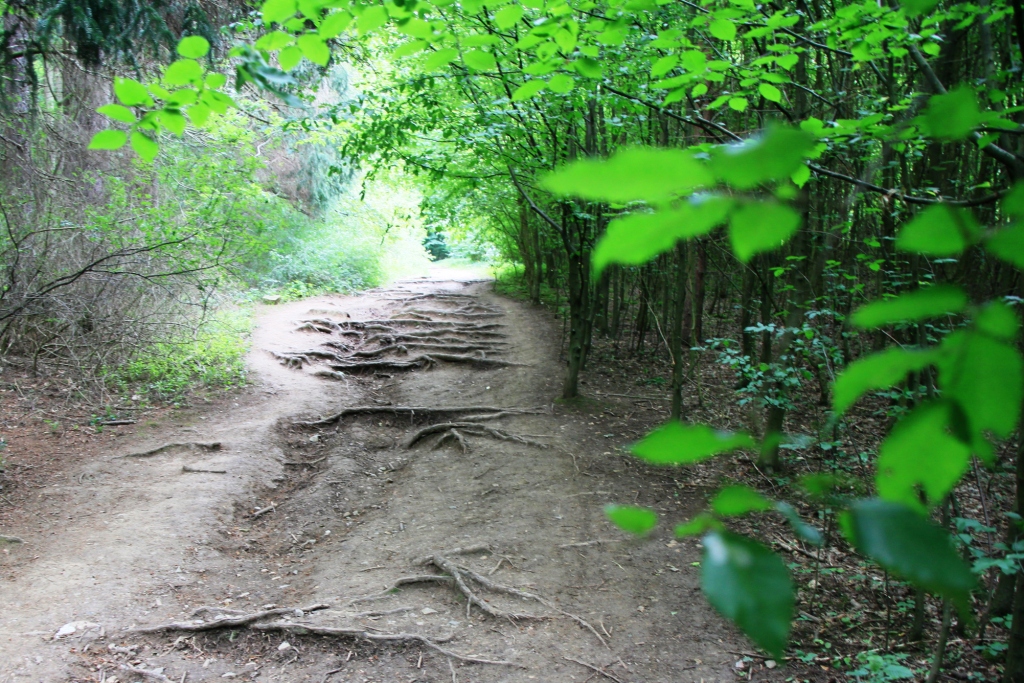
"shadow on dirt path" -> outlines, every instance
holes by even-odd
[[[747,649],[700,597],[696,544],[675,542],[666,528],[643,541],[626,538],[603,519],[602,507],[609,502],[632,502],[660,484],[620,453],[626,434],[596,434],[600,403],[554,404],[561,381],[557,325],[544,310],[495,296],[490,284],[439,268],[432,276],[352,297],[322,297],[263,310],[250,355],[255,387],[219,406],[120,440],[118,451],[83,454],[60,482],[41,491],[34,521],[10,532],[27,541],[0,554],[0,681],[197,681],[232,678],[266,681],[613,681],[637,683],[735,680],[736,652]],[[676,494],[661,497],[663,510],[681,518],[698,511],[703,501]],[[173,623],[178,626],[154,635],[130,630]]]

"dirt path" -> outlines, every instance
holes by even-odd
[[[544,311],[495,296],[487,283],[444,279],[459,275],[443,272],[352,298],[326,297],[269,309],[261,318],[250,357],[257,386],[226,406],[191,413],[117,441],[115,450],[82,455],[56,484],[43,489],[23,528],[2,530],[27,541],[0,552],[0,681],[258,680],[263,681],[614,681],[639,683],[734,680],[735,652],[746,648],[700,597],[695,543],[676,543],[665,528],[643,542],[626,538],[603,519],[602,506],[610,502],[654,503],[677,520],[697,511],[702,503],[623,457],[618,449],[633,439],[628,416],[608,427],[610,407],[592,402],[571,406],[555,404],[562,373],[557,346],[560,329]],[[251,627],[219,628],[198,633],[136,634],[124,629],[243,613],[319,603],[330,607],[312,612],[273,615]],[[352,405],[382,409],[313,426],[300,424]],[[317,637],[299,632],[299,624],[352,629],[378,641],[344,634]],[[117,457],[180,442],[220,443],[220,449],[174,447],[146,457]],[[441,429],[406,447],[418,429],[451,422],[455,431]],[[402,406],[480,409],[409,413]],[[390,593],[380,593],[406,577],[421,577]],[[193,615],[198,606],[218,606],[222,612]],[[500,416],[485,407],[518,409],[524,412]],[[455,571],[463,584],[437,579]],[[508,664],[474,664],[466,659],[500,660]],[[298,320],[322,321],[296,332]],[[53,637],[67,623],[75,633]]]

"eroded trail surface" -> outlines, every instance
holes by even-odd
[[[637,437],[625,420],[610,434],[594,424],[607,406],[592,402],[579,407],[555,404],[563,371],[558,359],[559,324],[542,310],[498,297],[487,282],[454,279],[451,271],[356,297],[326,297],[269,309],[254,336],[255,389],[221,407],[189,412],[117,440],[112,449],[78,456],[9,532],[26,540],[0,555],[0,681],[209,681],[233,678],[266,681],[617,681],[625,683],[734,680],[735,651],[745,648],[699,596],[696,545],[674,542],[666,528],[643,541],[626,538],[603,520],[603,504],[654,501],[678,519],[697,512],[703,501],[663,490],[664,481],[625,458],[619,448]]]

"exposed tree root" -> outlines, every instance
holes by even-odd
[[[412,633],[386,633],[366,630],[357,626],[349,627],[326,626],[288,621],[266,621],[271,618],[290,614],[301,617],[308,613],[329,608],[325,603],[302,608],[282,608],[266,610],[249,614],[240,614],[234,611],[217,608],[200,608],[195,614],[212,613],[217,615],[213,620],[200,622],[175,622],[149,627],[130,629],[130,633],[145,634],[176,632],[199,632],[227,628],[246,627],[265,632],[272,631],[303,635],[311,634],[325,636],[353,638],[377,642],[406,643],[418,644],[444,655],[461,661],[486,664],[520,666],[512,662],[488,659],[456,653],[438,645],[452,639],[452,636],[430,637]]]
[[[441,406],[436,407],[414,406],[353,406],[318,420],[295,422],[295,426],[315,427],[333,425],[346,417],[366,415],[389,414],[393,415],[426,416],[455,415],[468,413],[472,415],[474,420],[491,419],[485,415],[498,415],[505,416],[510,415],[543,414],[548,411],[543,408],[504,408],[489,406],[469,406],[463,407]]]
[[[430,316],[454,316],[474,318],[487,318],[502,317],[504,313],[497,311],[478,312],[461,309],[444,310],[436,309],[409,309],[400,313],[402,315],[416,316],[417,318],[424,317],[429,320],[434,319]]]
[[[381,369],[393,369],[397,370],[419,368],[424,367],[429,368],[441,362],[469,364],[480,367],[500,367],[521,366],[521,364],[474,355],[465,355],[442,353],[420,354],[407,360],[390,360],[386,359],[357,362],[348,361],[331,365],[332,369],[342,371]]]
[[[197,442],[182,442],[180,443],[170,443],[145,451],[126,454],[114,457],[120,458],[141,457],[151,457],[167,451],[181,449],[211,451],[216,451],[221,450],[222,446],[220,442],[203,443]]]
[[[436,331],[427,331],[383,333],[376,334],[365,338],[362,344],[391,344],[403,342],[445,344],[462,344],[473,343],[495,345],[507,345],[507,342],[501,340],[506,336],[500,333],[466,333],[450,330]],[[327,342],[326,344],[333,347],[337,347],[337,342]],[[489,337],[493,340],[480,339],[478,337]]]
[[[217,629],[244,626],[273,617],[289,614],[300,616],[306,613],[327,609],[330,605],[320,603],[300,608],[277,608],[246,614],[233,614],[229,613],[222,617],[203,622],[172,622],[161,625],[129,629],[129,632],[146,634],[153,633],[179,632],[199,632]],[[206,612],[218,612],[224,615],[225,611],[219,608],[198,608],[194,614],[200,614]]]
[[[290,368],[296,369],[300,369],[305,365],[311,365],[313,358],[324,360],[337,361],[344,361],[344,357],[338,354],[330,352],[317,350],[310,350],[299,352],[271,352],[271,355],[283,365]]]
[[[410,437],[405,444],[405,448],[411,448],[422,439],[433,434],[442,433],[443,435],[434,448],[441,446],[443,442],[452,438],[447,435],[454,431],[454,438],[466,453],[468,448],[462,435],[458,430],[477,436],[487,436],[498,440],[509,441],[542,448],[548,448],[547,444],[540,443],[514,434],[469,421],[461,421],[435,424],[422,428]]]

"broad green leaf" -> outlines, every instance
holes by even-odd
[[[162,82],[169,87],[188,85],[194,84],[198,85],[202,82],[203,74],[203,69],[199,63],[192,59],[180,59],[168,65],[164,71]]]
[[[218,73],[209,73],[205,78],[205,87],[215,90],[218,90],[226,84],[227,78],[224,74]]]
[[[412,55],[423,51],[428,45],[427,41],[423,40],[413,40],[399,46],[392,54],[396,59]]]
[[[99,107],[96,111],[114,120],[129,124],[133,124],[137,121],[134,113],[129,109],[123,106],[115,104],[110,104]]]
[[[820,530],[804,521],[793,506],[786,502],[781,501],[775,503],[774,508],[786,518],[794,532],[801,538],[814,546],[819,547],[823,544],[824,540],[823,536]]]
[[[638,265],[673,247],[679,240],[691,238],[705,234],[724,222],[734,202],[732,198],[720,196],[702,197],[697,195],[677,208],[661,210],[653,213],[634,213],[612,221],[596,246],[592,259],[595,271],[598,275],[610,263]]]
[[[186,126],[186,118],[177,110],[164,109],[157,112],[160,123],[169,130],[179,136],[184,133]]]
[[[569,164],[542,178],[541,187],[555,194],[565,196],[577,196],[585,199],[625,203],[638,200],[660,202],[709,184],[713,179],[704,164],[687,151],[661,148],[630,148],[619,152],[607,160],[582,160]]]
[[[294,36],[288,33],[279,30],[275,30],[260,37],[255,43],[255,47],[260,50],[271,51],[278,50],[293,44],[295,40]]]
[[[548,88],[553,92],[563,94],[572,91],[575,84],[575,80],[572,77],[565,74],[554,74],[548,81]]]
[[[695,463],[725,452],[740,449],[755,449],[757,444],[744,432],[734,433],[715,430],[706,425],[686,425],[676,422],[672,422],[653,431],[631,448],[633,454],[649,463],[661,465],[677,465]]]
[[[472,50],[467,52],[463,56],[463,62],[469,67],[477,71],[485,71],[494,70],[497,64],[493,55],[488,52],[481,50]]]
[[[924,516],[902,504],[874,499],[857,501],[841,519],[848,539],[858,550],[895,575],[931,592],[950,599],[963,610],[967,607],[970,593],[976,585],[975,578],[952,544],[949,534]]]
[[[984,333],[999,339],[1008,340],[1014,339],[1019,331],[1020,323],[1016,314],[1010,307],[1000,301],[992,301],[979,311],[975,319],[975,326]]]
[[[269,27],[273,23],[281,23],[295,14],[298,8],[296,0],[268,0],[262,4],[261,12],[264,24]]]
[[[638,535],[647,535],[657,524],[657,514],[651,510],[641,507],[617,505],[607,505],[605,509],[605,513],[609,520],[623,530]]]
[[[985,249],[999,258],[1014,265],[1020,269],[1024,269],[1024,221],[1019,221],[997,232],[986,240]]]
[[[503,8],[496,13],[494,19],[495,23],[498,28],[503,30],[511,27],[520,21],[524,13],[523,7],[518,4],[512,4]]]
[[[791,174],[790,179],[796,186],[801,188],[810,180],[811,174],[810,168],[806,165],[802,164]]]
[[[211,111],[209,107],[202,103],[197,103],[187,109],[187,113],[188,117],[195,126],[200,127],[204,125],[209,118]]]
[[[679,63],[679,56],[674,54],[659,58],[652,66],[651,71],[652,78],[660,78],[672,70]]]
[[[603,74],[603,69],[599,63],[594,59],[589,57],[583,57],[572,62],[573,66],[582,77],[593,79],[600,79]]]
[[[836,414],[841,414],[854,404],[858,398],[867,392],[892,386],[902,381],[908,373],[918,371],[936,362],[938,355],[934,350],[911,350],[893,347],[858,360],[847,366],[835,383],[833,403]]]
[[[781,656],[787,644],[794,608],[794,589],[788,572],[781,558],[762,545],[747,538],[726,532],[712,532],[703,537],[702,587],[710,603],[724,616],[732,621],[753,641],[773,656]]]
[[[159,148],[158,143],[143,133],[137,132],[133,132],[130,137],[131,146],[138,156],[147,161],[151,161],[155,159],[159,152]]]
[[[88,145],[88,149],[95,150],[115,150],[124,146],[128,139],[127,133],[117,130],[103,130],[95,134]]]
[[[901,4],[905,11],[910,16],[915,16],[928,13],[938,4],[939,0],[904,0]]]
[[[979,109],[975,91],[971,86],[962,85],[944,94],[936,95],[931,98],[924,116],[932,136],[942,139],[960,139],[965,137],[981,124],[984,118]]]
[[[688,522],[678,525],[674,529],[674,534],[679,538],[693,536],[705,533],[712,530],[723,530],[724,526],[710,514],[705,512],[697,516]]]
[[[938,285],[908,292],[891,299],[879,300],[863,306],[854,312],[851,318],[852,323],[862,328],[871,329],[902,321],[919,321],[952,313],[962,312],[968,304],[967,294],[960,288],[950,285]]]
[[[741,261],[746,262],[759,253],[779,248],[798,230],[802,218],[795,209],[775,201],[745,202],[732,213],[729,222],[729,235],[733,251]]]
[[[304,56],[312,62],[321,66],[326,66],[329,62],[331,53],[325,42],[316,34],[307,33],[298,37],[297,43]]]
[[[514,91],[511,100],[515,102],[526,100],[531,98],[538,94],[547,87],[547,83],[539,78],[526,82]]]
[[[433,71],[452,63],[458,56],[458,50],[454,48],[445,48],[434,52],[425,57],[422,67],[425,71]]]
[[[1010,437],[1017,423],[1024,394],[1024,365],[1018,352],[1014,347],[979,332],[959,331],[946,336],[940,348],[944,352],[938,363],[940,385],[945,396],[956,401],[968,417],[970,430],[978,435],[988,430],[1002,438]]]
[[[896,245],[900,250],[935,256],[954,256],[959,254],[969,245],[976,241],[980,233],[978,225],[970,211],[966,209],[940,204],[930,206],[904,226],[897,236]]]
[[[301,61],[302,55],[302,51],[296,44],[285,48],[280,51],[278,55],[278,62],[281,69],[286,72],[291,70]]]
[[[1008,216],[1016,218],[1024,218],[1024,181],[1016,183],[1002,199],[1001,204],[1003,210]]]
[[[741,112],[745,111],[749,103],[745,97],[733,97],[728,100],[728,104],[730,108],[736,111]]]
[[[722,488],[710,502],[711,509],[720,516],[733,516],[742,515],[750,512],[767,510],[772,508],[772,502],[755,490],[749,487],[740,485],[736,485]]]
[[[920,507],[922,492],[928,505],[933,506],[941,502],[954,487],[969,467],[971,448],[948,432],[952,416],[950,405],[943,402],[933,402],[920,405],[896,425],[881,445],[877,465],[876,484],[879,496],[885,500],[902,503],[914,507]]]
[[[762,82],[758,85],[758,90],[762,97],[771,102],[778,103],[782,101],[782,93],[780,89],[771,84]]]
[[[178,44],[177,49],[178,54],[183,57],[193,59],[198,59],[207,55],[210,49],[210,44],[206,39],[200,36],[191,36],[183,38]]]
[[[718,18],[710,22],[709,27],[710,33],[715,37],[721,40],[730,41],[736,38],[737,30],[735,25],[731,20]]]
[[[117,99],[124,105],[129,107],[134,106],[153,106],[153,101],[145,87],[139,82],[129,78],[114,78],[114,89]]]
[[[751,189],[767,181],[787,179],[801,164],[805,156],[812,151],[815,141],[814,136],[802,130],[776,126],[762,136],[752,138],[742,143],[725,146],[716,150],[711,162],[712,170],[720,180],[742,190]]]
[[[333,39],[346,29],[353,19],[352,15],[346,11],[339,11],[329,14],[321,23],[319,29],[319,34],[322,39],[327,40]]]
[[[357,23],[357,28],[359,35],[365,35],[383,26],[388,20],[388,14],[385,8],[380,5],[372,5],[365,8],[358,18]]]

